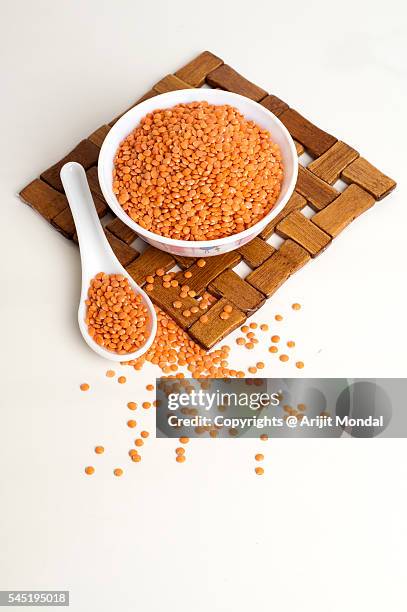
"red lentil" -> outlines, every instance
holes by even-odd
[[[148,311],[141,295],[134,292],[127,278],[119,274],[110,274],[99,273],[91,280],[86,303],[87,307],[86,322],[89,334],[97,344],[115,353],[124,355],[133,352],[142,346],[147,338]]]
[[[125,376],[119,376],[118,379],[119,384],[123,384],[126,383],[126,379],[127,380]]]
[[[133,402],[129,402],[128,401],[127,406],[130,410],[136,410],[137,408],[137,403]]]
[[[115,371],[111,370],[107,370],[106,375],[106,377],[111,378],[115,376]]]
[[[120,468],[115,468],[114,471],[114,475],[118,477],[119,477],[123,475],[123,470]]]
[[[238,233],[258,222],[274,205],[279,195],[283,173],[280,149],[271,140],[269,132],[247,120],[232,106],[211,105],[206,102],[192,102],[149,113],[118,148],[114,161],[113,190],[126,213],[141,226],[160,235],[182,240],[210,240]]]
[[[304,368],[304,363],[302,361],[298,361],[296,362],[296,366],[299,370],[300,369]]]
[[[86,391],[90,389],[90,388],[89,384],[85,383],[83,383],[80,385],[80,389],[83,391]]]
[[[104,448],[103,446],[96,446],[95,449],[95,453],[98,454],[103,454],[105,449]]]
[[[84,470],[87,475],[91,475],[94,474],[95,470],[96,469],[92,466],[88,466],[84,468],[86,469]]]

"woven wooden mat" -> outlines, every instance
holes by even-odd
[[[300,156],[306,151],[312,159],[306,168],[300,165],[296,190],[284,209],[253,241],[235,251],[222,255],[207,258],[205,267],[198,267],[193,258],[175,257],[149,246],[141,253],[132,245],[138,239],[135,233],[117,218],[112,219],[98,183],[97,166],[99,150],[108,131],[121,115],[98,129],[83,140],[66,156],[44,172],[21,191],[20,198],[33,208],[67,238],[75,240],[75,227],[59,175],[62,165],[68,161],[76,161],[84,165],[99,217],[111,219],[105,225],[106,235],[119,260],[139,285],[145,284],[145,277],[159,268],[170,270],[176,266],[193,271],[187,285],[197,293],[197,298],[186,298],[182,309],[175,309],[172,304],[179,299],[179,289],[165,289],[157,282],[150,294],[152,301],[164,310],[205,349],[210,349],[226,336],[263,305],[290,276],[328,247],[341,231],[355,219],[394,189],[396,183],[373,166],[353,148],[314,125],[285,102],[247,80],[211,52],[205,51],[192,61],[175,72],[164,77],[132,106],[163,92],[207,85],[244,95],[266,107],[282,121],[296,142],[297,151]],[[217,298],[207,313],[209,320],[205,325],[198,320],[202,310],[186,319],[181,312],[194,306],[205,290]],[[243,280],[233,269],[243,260],[252,270]],[[234,305],[233,314],[226,321],[218,316],[226,303]],[[275,233],[284,239],[278,250],[266,241]],[[348,183],[344,191],[338,191],[334,185],[339,178]],[[315,213],[309,218],[301,211],[310,206]]]

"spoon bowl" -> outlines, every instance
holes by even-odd
[[[89,347],[101,356],[111,361],[120,362],[136,359],[148,350],[154,340],[157,329],[157,319],[154,307],[149,297],[134,281],[117,259],[104,233],[97,214],[84,170],[82,166],[75,162],[69,162],[62,167],[60,175],[75,223],[80,251],[82,271],[82,286],[78,314],[78,321],[80,330],[85,341]],[[108,274],[121,274],[127,279],[134,293],[140,295],[148,311],[147,333],[148,337],[144,345],[132,353],[120,354],[115,353],[99,345],[89,334],[86,322],[86,301],[91,280],[100,272]]]

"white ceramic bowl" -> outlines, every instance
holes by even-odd
[[[158,95],[141,103],[128,111],[114,124],[103,142],[98,161],[98,173],[100,185],[105,199],[115,215],[147,242],[160,249],[176,255],[198,257],[216,255],[230,251],[249,242],[281,211],[293,193],[297,179],[298,167],[298,159],[294,143],[289,133],[280,120],[264,107],[248,98],[232,93],[219,90],[205,88],[180,90]],[[252,120],[270,132],[272,140],[280,146],[284,168],[284,177],[279,197],[274,207],[266,216],[253,226],[241,232],[225,238],[206,241],[184,241],[164,237],[142,228],[129,217],[118,202],[112,188],[112,178],[114,157],[120,144],[137,126],[143,117],[154,110],[169,108],[181,103],[188,103],[196,101],[207,101],[211,104],[218,105],[228,104],[238,109],[248,120]]]

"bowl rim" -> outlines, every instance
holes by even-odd
[[[115,215],[140,236],[145,238],[149,241],[155,241],[167,246],[186,248],[196,248],[223,247],[234,244],[256,236],[273,219],[280,213],[294,192],[298,174],[298,156],[293,139],[284,124],[270,111],[259,103],[239,94],[222,90],[199,88],[191,88],[163,93],[148,99],[134,106],[124,113],[111,128],[103,141],[98,160],[98,179],[104,198]],[[112,185],[107,179],[106,163],[112,159],[109,153],[109,146],[119,128],[133,116],[142,117],[149,113],[153,112],[161,107],[160,101],[168,102],[174,98],[174,105],[196,101],[202,101],[198,95],[203,92],[207,96],[212,96],[216,105],[216,97],[221,94],[229,97],[232,105],[234,100],[242,100],[247,104],[261,110],[264,114],[269,116],[272,122],[277,124],[287,141],[292,158],[293,166],[292,175],[287,186],[286,193],[278,204],[271,209],[266,215],[255,224],[241,232],[222,238],[205,241],[183,240],[165,237],[145,229],[139,225],[124,211],[112,189]],[[191,92],[197,95],[197,99],[184,102],[176,99],[181,93]],[[139,125],[139,117],[129,132],[119,141],[121,142]],[[157,103],[153,110],[149,108],[153,99]],[[144,108],[148,109],[143,113]]]

